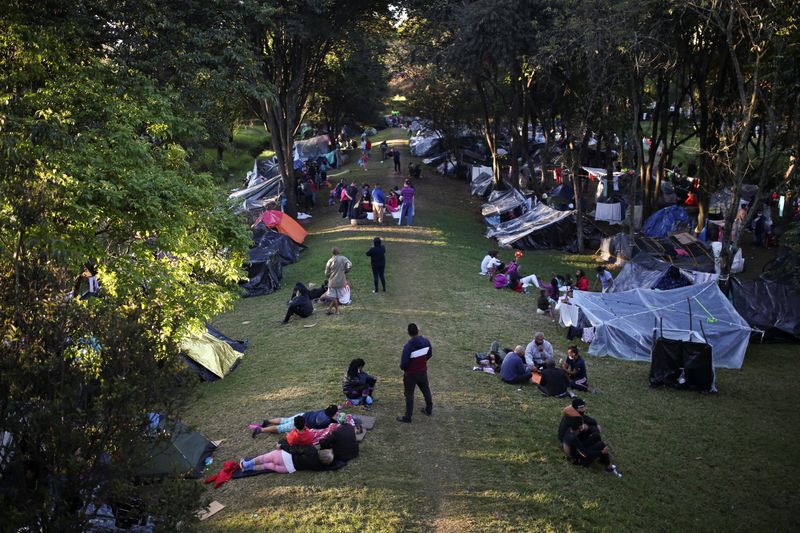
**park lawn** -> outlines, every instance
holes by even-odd
[[[623,477],[619,480],[598,468],[576,468],[563,459],[555,434],[565,400],[542,398],[533,387],[505,385],[493,376],[472,371],[474,352],[485,351],[495,338],[505,346],[527,343],[538,329],[546,333],[560,357],[568,346],[563,331],[549,318],[534,314],[536,298],[494,288],[478,273],[480,260],[492,244],[484,238],[477,200],[469,196],[466,183],[426,174],[417,186],[417,212],[413,227],[346,226],[334,209],[318,202],[300,262],[283,269],[283,289],[273,295],[241,300],[232,311],[217,318],[213,324],[232,337],[250,339],[251,346],[237,370],[219,382],[203,385],[186,418],[211,439],[226,439],[215,455],[212,471],[225,461],[272,450],[275,437],[251,438],[246,424],[271,416],[286,416],[342,400],[340,380],[350,358],[364,357],[367,371],[379,378],[374,406],[369,412],[378,421],[361,446],[361,456],[337,473],[270,474],[230,482],[208,494],[228,507],[201,525],[203,531],[656,531],[795,530],[799,527],[796,482],[800,468],[789,444],[798,440],[798,388],[792,381],[800,369],[796,345],[763,345],[752,343],[742,370],[719,370],[716,396],[647,387],[648,365],[590,356],[587,361],[590,381],[600,394],[585,396],[590,414],[598,419]],[[331,245],[352,260],[353,303],[339,316],[327,316],[319,308],[312,317],[280,325],[291,286],[297,281],[320,283]],[[418,413],[423,401],[417,392],[413,424],[398,424],[394,418],[403,411],[402,374],[398,365],[407,323],[414,321],[434,345],[428,372],[434,397],[434,415],[429,418]],[[593,257],[557,252],[525,252],[522,273],[572,272],[595,263]],[[376,141],[367,173],[349,164],[342,178],[381,183],[385,189],[400,183],[389,162],[380,164]],[[371,268],[364,254],[377,234],[387,245],[387,293],[372,294]],[[378,136],[395,136],[403,149],[402,168],[408,165],[405,133],[386,129]]]

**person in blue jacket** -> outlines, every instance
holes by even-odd
[[[282,417],[269,419],[265,419],[261,426],[253,427],[252,436],[254,438],[261,433],[289,433],[294,427],[294,418],[298,416],[303,416],[305,420],[307,428],[314,429],[321,429],[326,428],[335,421],[339,408],[335,405],[331,404],[325,409],[300,413],[287,417]]]
[[[407,326],[407,331],[410,338],[404,346],[401,358],[400,367],[404,372],[403,381],[406,407],[404,416],[397,416],[397,422],[410,423],[412,420],[415,388],[419,387],[427,404],[421,411],[429,417],[432,413],[432,398],[427,375],[427,362],[432,356],[432,347],[430,341],[421,335],[416,323],[412,323]]]
[[[531,380],[532,373],[530,369],[525,363],[525,350],[521,345],[517,345],[513,352],[509,352],[503,360],[500,370],[500,376],[503,381],[511,384],[526,383]]]

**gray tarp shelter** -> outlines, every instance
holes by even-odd
[[[667,290],[692,284],[693,278],[672,264],[646,253],[640,253],[626,263],[614,282],[609,292],[622,292],[638,288]]]
[[[640,289],[617,293],[603,293],[575,291],[571,303],[579,308],[582,316],[596,330],[588,354],[602,356],[606,355],[625,360],[650,361],[656,330],[667,339],[701,342],[705,339],[713,348],[713,365],[718,368],[741,368],[752,330],[720,290],[716,281],[663,291]]]
[[[492,170],[491,167],[481,166],[475,166],[471,167],[471,172],[470,191],[472,195],[484,197],[491,191],[493,184]]]
[[[500,224],[495,228],[490,228],[486,234],[486,238],[496,238],[500,246],[513,246],[524,249],[561,249],[568,248],[575,243],[576,237],[574,218],[575,211],[560,211],[541,203],[534,206],[526,213],[519,217]]]

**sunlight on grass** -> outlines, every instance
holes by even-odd
[[[385,238],[376,231],[369,235],[362,237],[342,237],[330,240],[331,243],[342,242],[352,242],[352,241],[372,243],[373,238],[376,236],[380,237],[384,243],[395,243],[414,244],[438,246],[446,246],[448,243],[444,240],[432,240],[394,237],[390,238]]]
[[[265,393],[256,395],[254,399],[266,401],[282,401],[297,397],[302,397],[307,395],[308,391],[306,387],[286,387],[284,388],[272,390]],[[289,416],[295,413],[286,413],[283,415],[274,413],[269,416]]]

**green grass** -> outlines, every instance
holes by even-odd
[[[201,525],[204,531],[728,531],[796,530],[799,525],[796,480],[800,469],[791,447],[798,438],[796,407],[800,398],[794,379],[800,369],[796,345],[751,345],[742,370],[719,370],[717,396],[648,388],[648,365],[594,357],[587,359],[590,381],[602,392],[585,397],[591,414],[599,420],[624,478],[617,479],[595,468],[578,468],[564,461],[555,436],[564,400],[542,398],[534,388],[505,385],[492,376],[472,371],[473,355],[497,339],[505,346],[529,342],[535,330],[543,330],[561,355],[567,346],[563,331],[549,319],[535,314],[535,298],[492,288],[486,278],[478,276],[479,263],[491,243],[485,239],[478,208],[465,183],[427,174],[418,184],[416,227],[345,227],[333,207],[317,206],[300,262],[284,269],[283,284],[288,288],[297,281],[320,283],[331,245],[352,260],[353,303],[339,316],[325,316],[320,308],[312,317],[280,325],[289,291],[242,301],[213,323],[230,336],[250,339],[251,346],[238,369],[220,382],[205,384],[186,418],[211,439],[227,439],[215,454],[214,468],[226,460],[263,453],[273,448],[275,437],[251,439],[246,424],[267,417],[320,408],[341,398],[340,378],[350,359],[363,356],[369,372],[380,378],[372,411],[378,422],[362,444],[360,458],[335,473],[272,474],[230,482],[210,495],[228,507]],[[403,411],[402,375],[398,365],[407,322],[415,321],[434,346],[429,375],[434,397],[434,417],[415,416],[412,424],[399,424],[393,419]],[[573,272],[576,267],[592,265],[593,257],[555,252],[526,252],[521,264],[523,273]],[[387,293],[371,294],[371,273],[365,252],[376,234],[387,243]],[[372,161],[368,173],[348,167],[345,177],[392,186],[400,182],[389,165]],[[384,134],[406,142],[401,130],[384,130]]]

